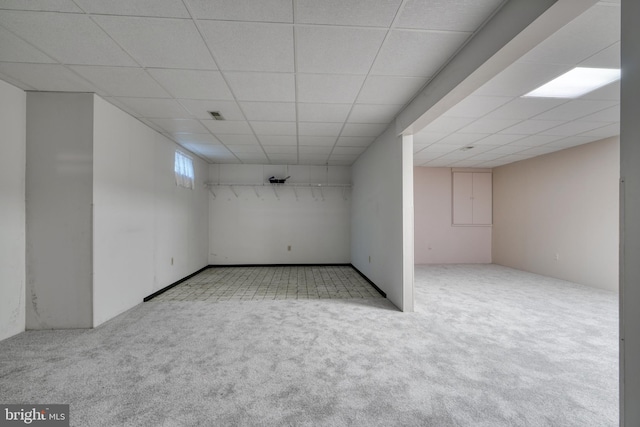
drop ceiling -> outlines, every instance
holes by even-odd
[[[323,164],[350,165],[455,52],[469,39],[475,30],[503,4],[503,0],[178,0],[1,0],[0,5],[0,78],[25,90],[94,92],[208,161],[218,163]],[[214,121],[207,111],[219,111],[226,121]]]
[[[541,43],[463,100],[414,135],[414,165],[434,167],[472,167],[491,168],[606,138],[619,135],[619,81],[575,99],[539,98],[522,98],[523,95],[575,67],[620,68],[620,1],[602,1],[592,7]]]
[[[482,25],[504,4],[504,0],[104,0],[1,0],[0,5],[0,78],[25,90],[93,92],[212,163],[305,164],[350,165]],[[519,96],[576,65],[619,68],[619,1],[604,1],[575,20],[415,135],[415,165],[492,167],[618,134],[618,86],[614,84],[575,100],[524,99]],[[219,111],[226,121],[214,121],[208,111]]]

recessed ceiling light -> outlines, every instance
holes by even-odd
[[[620,79],[620,69],[593,68],[577,67],[532,91],[522,97],[539,97],[562,98],[576,98]]]

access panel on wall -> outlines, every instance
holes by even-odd
[[[452,200],[453,206],[452,225],[474,226],[492,225],[492,176],[491,172],[453,172],[453,196]]]

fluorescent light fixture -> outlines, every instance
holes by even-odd
[[[562,98],[576,98],[620,79],[620,69],[593,68],[577,67],[564,74],[526,94],[522,97],[539,97]]]

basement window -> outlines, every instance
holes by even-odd
[[[175,155],[174,168],[176,183],[179,187],[182,187],[190,189],[194,189],[194,171],[193,162],[192,158],[179,151],[175,151]]]

